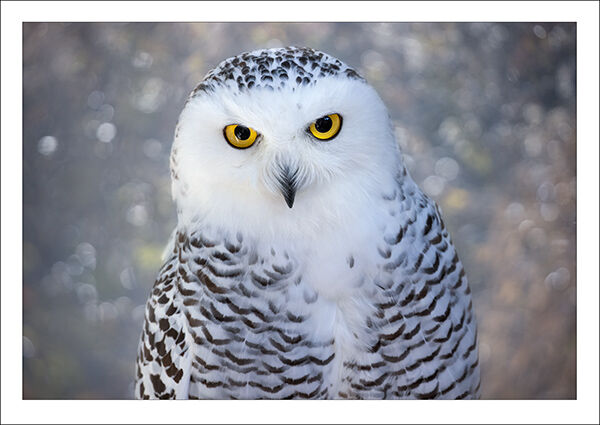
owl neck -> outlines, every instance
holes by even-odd
[[[324,237],[340,235],[351,229],[367,232],[373,231],[388,214],[385,197],[401,185],[414,185],[402,164],[400,171],[377,180],[356,182],[349,181],[335,182],[325,185],[307,188],[297,194],[293,207],[289,208],[283,197],[250,189],[246,191],[225,191],[213,190],[177,199],[179,231],[191,232],[210,228],[232,237],[239,233],[250,239],[269,241],[296,241],[300,239],[317,243]]]

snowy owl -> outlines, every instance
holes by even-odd
[[[405,169],[386,107],[374,89],[354,70],[336,58],[309,48],[290,47],[249,52],[223,61],[193,90],[178,120],[170,160],[173,198],[177,205],[178,222],[147,305],[137,363],[135,393],[136,398],[227,399],[374,399],[477,398],[480,390],[476,325],[467,278],[436,204],[421,192]]]

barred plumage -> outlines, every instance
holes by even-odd
[[[178,204],[178,225],[166,259],[148,302],[138,357],[135,397],[142,398],[282,399],[343,398],[373,399],[392,398],[472,398],[480,395],[476,328],[467,278],[435,203],[424,195],[409,176],[399,156],[382,104],[369,86],[352,69],[326,55],[331,73],[307,81],[285,78],[277,88],[227,85],[227,75],[215,85],[216,70],[208,74],[202,89],[194,91],[180,119],[172,155],[173,192]],[[260,63],[269,65],[269,75],[278,75],[278,63],[297,60],[281,69],[305,75],[323,55],[311,50],[290,48],[261,51],[231,59],[218,69],[229,69],[235,82],[234,68],[244,61],[245,74],[263,71]],[[198,143],[198,110],[207,114],[222,107],[222,116],[205,118],[204,127],[214,118],[216,130],[247,115],[251,125],[261,130],[263,138],[255,149],[241,152],[212,147],[225,142],[209,135]],[[296,132],[310,122],[300,115],[316,117],[334,111],[344,116],[344,124],[352,133],[342,133],[327,146],[345,146],[350,153],[331,152]],[[287,209],[270,176],[283,163],[297,170],[303,181],[288,185],[298,194],[293,209]],[[274,102],[279,123],[256,118],[271,109],[262,103],[248,111],[242,103],[255,95]],[[374,127],[362,133],[358,112],[375,119]],[[217,157],[232,154],[231,158],[214,166]],[[316,88],[326,94],[310,98]],[[293,128],[283,136],[284,124]],[[368,111],[360,102],[371,102]],[[368,147],[357,146],[356,138]],[[286,108],[295,110],[286,116]]]

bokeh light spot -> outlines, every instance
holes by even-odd
[[[52,136],[44,136],[39,140],[38,145],[38,152],[45,156],[50,156],[57,150],[58,142],[56,138]]]

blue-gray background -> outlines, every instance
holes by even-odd
[[[192,24],[170,23],[24,23],[23,69],[24,129],[23,150],[23,273],[23,398],[130,398],[136,349],[143,318],[143,305],[160,264],[160,253],[177,219],[170,198],[168,157],[176,120],[190,90],[221,60],[247,50],[288,45],[308,46],[330,53],[357,69],[377,89],[393,116],[397,137],[413,177],[440,205],[470,280],[479,327],[483,398],[576,398],[576,272],[575,268],[576,190],[576,28],[574,24],[534,23],[332,23],[230,23]]]

